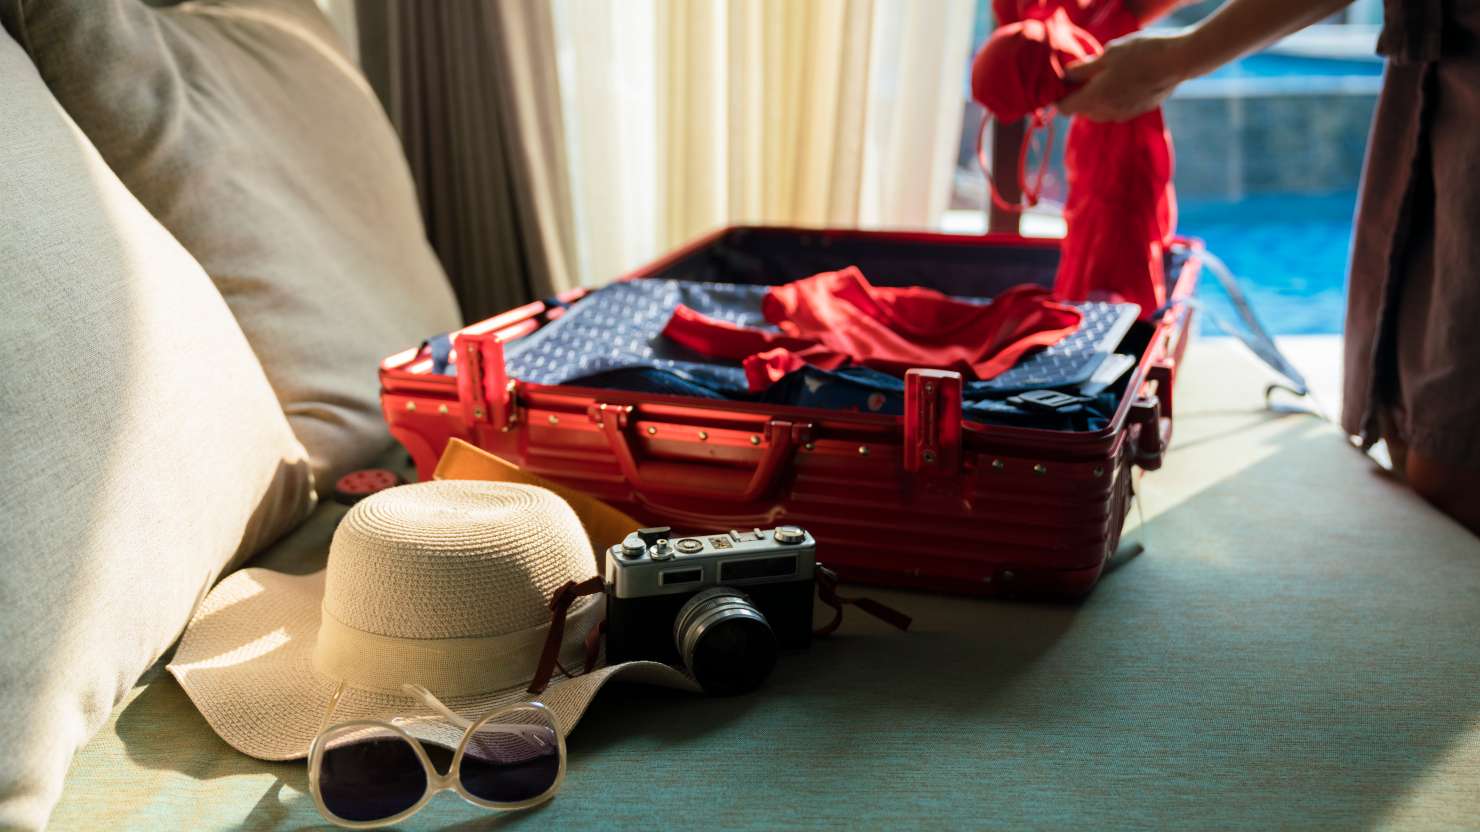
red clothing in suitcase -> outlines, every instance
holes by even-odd
[[[1012,367],[1027,351],[1056,344],[1080,325],[1083,315],[1077,308],[1052,301],[1048,290],[1030,284],[1014,287],[996,296],[990,304],[972,304],[920,287],[888,288],[871,286],[856,266],[770,288],[763,304],[765,318],[781,332],[749,328],[713,319],[680,304],[662,335],[701,354],[743,361],[751,391],[761,391],[808,363],[830,371],[851,363],[901,375],[913,368],[951,369],[973,379],[990,379]]]

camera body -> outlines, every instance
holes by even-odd
[[[715,587],[730,587],[742,591],[770,625],[778,647],[785,649],[805,648],[811,642],[817,544],[810,534],[794,525],[673,538],[668,527],[637,530],[606,551],[604,572],[607,598],[607,660],[612,663],[644,659],[682,665],[675,639],[675,621],[682,607],[699,592]]]

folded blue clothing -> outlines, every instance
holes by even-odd
[[[684,379],[668,371],[649,368],[635,368],[602,373],[577,381],[581,386],[634,392],[716,399],[739,399],[822,409],[899,415],[903,413],[904,385],[901,379],[868,368],[854,367],[833,371],[805,367],[792,373],[762,393],[741,396],[721,394],[713,389]],[[1022,409],[1000,398],[982,397],[963,388],[963,417],[972,421],[1013,426],[1056,430],[1093,431],[1107,426],[1118,402],[1118,395],[1112,392],[1102,393],[1079,405],[1052,413]]]

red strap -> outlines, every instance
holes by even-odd
[[[563,643],[566,618],[570,607],[578,598],[604,591],[604,583],[599,575],[580,582],[569,581],[554,593],[550,603],[552,617],[547,638],[533,679],[528,689],[529,693],[538,694],[546,689],[557,667],[568,676],[572,675],[559,665],[559,653]],[[595,664],[594,646],[599,646],[600,625],[592,630],[586,638],[586,671],[591,670]]]
[[[1034,111],[1030,123],[1025,130],[1017,159],[1018,177],[1024,200],[1019,203],[1009,203],[1001,196],[991,172],[991,165],[986,158],[984,142],[992,118],[989,112],[983,114],[977,138],[977,159],[986,179],[993,204],[1000,210],[1019,213],[1038,204],[1048,169],[1056,133],[1056,125],[1051,108]],[[1027,169],[1029,151],[1036,132],[1045,129],[1046,133],[1045,144],[1037,171],[1030,182]]]
[[[675,309],[662,334],[666,338],[706,356],[742,360],[751,355],[777,349],[798,352],[817,346],[816,339],[790,337],[785,334],[741,326],[704,315],[680,303]]]
[[[814,630],[814,636],[825,637],[836,631],[842,622],[844,605],[851,605],[902,630],[907,630],[913,621],[911,617],[886,605],[871,599],[842,596],[837,593],[838,576],[831,570],[819,564],[816,567],[818,594],[821,601],[835,610],[835,615],[830,622]]]
[[[745,327],[706,316],[680,303],[675,309],[662,334],[670,340],[706,356],[741,360],[746,375],[748,388],[753,392],[764,391],[790,373],[808,364],[827,369],[835,369],[846,363],[847,357],[830,350],[814,339],[793,337],[786,334]]]

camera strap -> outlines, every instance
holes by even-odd
[[[814,635],[820,637],[827,636],[837,630],[843,619],[844,605],[851,605],[901,630],[907,630],[913,621],[911,617],[884,604],[868,598],[843,596],[836,591],[840,581],[835,572],[818,563],[816,567],[816,582],[819,601],[834,609],[835,615],[830,622],[814,630]]]
[[[537,665],[535,674],[527,690],[531,694],[541,694],[547,687],[557,668],[568,677],[575,676],[558,661],[563,642],[567,615],[572,604],[579,598],[602,592],[604,588],[603,579],[599,575],[580,582],[568,581],[555,592],[549,604],[552,616],[546,641]],[[589,673],[595,666],[598,660],[602,623],[597,623],[584,638],[585,660],[584,672]]]

